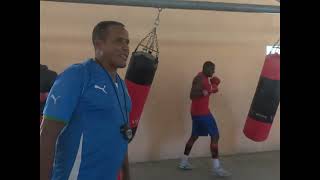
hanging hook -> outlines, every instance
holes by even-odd
[[[158,8],[158,12],[157,17],[154,24],[156,28],[158,25],[159,27],[160,19],[160,14],[162,10],[162,8]]]

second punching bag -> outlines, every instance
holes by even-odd
[[[260,77],[252,103],[248,114],[243,132],[248,138],[254,141],[258,142],[266,140],[269,134],[278,106],[280,102],[280,54],[276,53],[274,54],[270,54],[266,56],[262,71]]]

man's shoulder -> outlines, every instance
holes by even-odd
[[[89,60],[86,60],[82,62],[72,64],[67,67],[61,74],[65,74],[69,72],[73,73],[71,74],[75,73],[78,73],[84,71],[85,69],[89,69],[92,64],[92,63],[91,59],[87,59]]]
[[[193,81],[201,81],[202,80],[202,76],[199,74],[197,74],[193,79]]]

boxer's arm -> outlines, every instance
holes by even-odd
[[[203,92],[202,80],[200,76],[196,76],[193,81],[191,90],[190,95],[190,99],[193,100],[193,99],[201,97],[205,95]]]

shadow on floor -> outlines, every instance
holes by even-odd
[[[232,173],[232,176],[224,179],[233,180],[280,180],[280,151],[273,151],[269,152],[265,152],[248,154],[229,156],[221,156],[221,163],[224,168]],[[137,180],[203,180],[222,179],[217,177],[212,176],[210,172],[211,162],[209,157],[204,157],[202,158],[195,158],[190,160],[190,162],[195,168],[191,171],[183,171],[177,168],[179,161],[178,159],[172,160],[168,160],[153,162],[135,163],[131,164],[131,173],[132,179]]]

